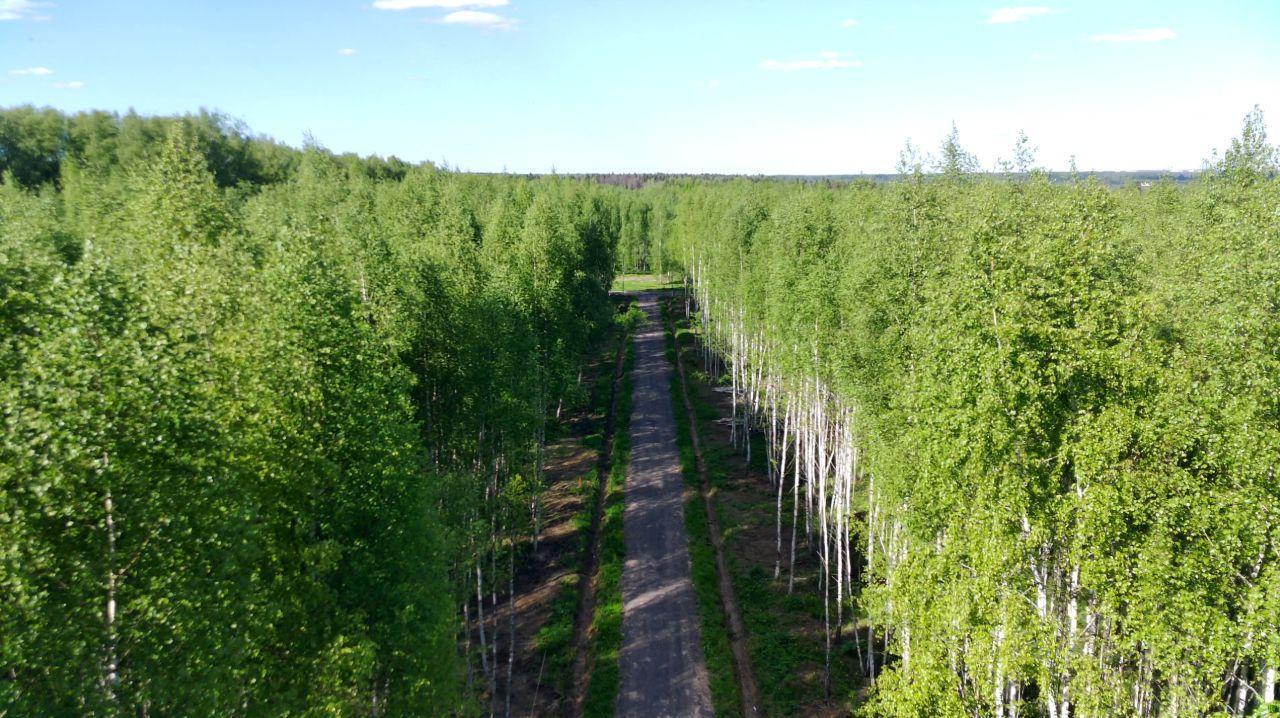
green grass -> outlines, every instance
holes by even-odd
[[[574,659],[574,626],[580,593],[578,575],[582,561],[589,549],[589,533],[599,478],[599,471],[594,467],[582,477],[577,493],[583,498],[582,507],[572,518],[572,526],[578,541],[573,554],[564,561],[571,577],[566,581],[553,603],[550,617],[535,638],[535,648],[545,656],[543,682],[562,696],[569,696],[572,666]],[[619,331],[603,346],[602,353],[606,357],[590,391],[592,422],[602,430],[609,406],[613,377],[613,358],[619,343],[628,337]],[[581,444],[598,452],[603,450],[603,435],[598,431],[581,438]]]
[[[611,290],[615,292],[630,291],[646,291],[672,289],[680,289],[684,284],[674,275],[618,275],[614,280]]]
[[[543,682],[563,697],[569,694],[572,666],[574,658],[574,624],[580,589],[576,578],[587,543],[592,505],[598,480],[598,472],[594,468],[584,476],[579,492],[585,499],[583,508],[576,513],[572,520],[575,531],[579,538],[577,549],[565,564],[573,578],[567,579],[553,603],[551,615],[535,637],[535,648],[544,655]]]
[[[612,459],[600,529],[600,561],[598,569],[596,601],[592,623],[589,663],[592,667],[583,712],[588,717],[613,716],[619,687],[619,670],[618,659],[622,635],[622,606],[621,579],[625,548],[623,521],[625,476],[630,454],[629,428],[632,403],[632,371],[634,364],[634,344],[629,342],[619,392],[613,438]]]
[[[701,490],[687,417],[681,397],[682,391],[678,374],[673,371],[670,383],[683,476],[689,492],[683,508],[692,569],[694,587],[698,605],[702,642],[714,708],[718,716],[741,716],[743,712],[735,676],[730,642],[717,575],[714,550],[707,516],[701,496]],[[671,332],[665,331],[667,359],[674,364],[676,355]],[[663,305],[664,317],[668,309]]]

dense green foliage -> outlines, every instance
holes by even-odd
[[[854,651],[873,685],[865,711],[877,715],[1237,715],[1274,709],[1280,629],[1280,183],[1259,113],[1195,183],[1113,190],[1091,181],[1056,183],[1031,167],[1024,138],[1005,177],[979,175],[953,130],[931,175],[907,152],[898,183],[833,186],[741,181],[669,181],[635,192],[558,178],[474,176],[274,144],[215,114],[170,119],[24,109],[0,111],[0,713],[19,715],[416,715],[499,711],[515,635],[495,620],[499,595],[510,591],[519,538],[539,535],[542,446],[558,407],[581,394],[579,367],[612,314],[606,293],[616,269],[683,272],[705,336],[727,370],[739,427],[763,435],[779,513],[776,581],[783,587],[798,544],[818,557],[826,651]],[[617,678],[601,670],[590,711],[608,712]],[[789,543],[781,530],[785,494],[795,513]]]
[[[725,361],[743,422],[766,435],[776,488],[797,497],[800,540],[822,563],[829,635],[859,626],[857,649],[875,683],[867,712],[879,715],[1158,715],[1245,714],[1273,701],[1280,646],[1280,272],[1280,180],[1257,113],[1242,135],[1196,184],[1113,191],[1091,181],[1054,185],[1041,173],[1004,183],[970,175],[972,161],[949,136],[935,174],[925,175],[909,156],[898,184],[836,188],[741,181],[711,184],[680,182],[651,187],[651,249],[688,277],[705,332]],[[786,543],[779,531],[780,581],[786,581]]]
[[[607,299],[621,217],[620,191],[571,181],[473,177],[285,147],[250,137],[215,115],[160,120],[93,113],[71,117],[20,107],[0,114],[0,414],[0,713],[19,715],[422,715],[469,711],[477,695],[499,700],[498,628],[475,620],[506,586],[516,536],[538,531],[541,445],[549,415],[574,392],[580,363],[611,312]]]

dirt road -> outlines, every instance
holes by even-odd
[[[702,648],[683,515],[683,484],[670,389],[671,369],[665,357],[662,323],[656,295],[649,293],[640,296],[640,305],[649,317],[649,323],[637,331],[631,424],[631,457],[626,479],[624,523],[626,554],[622,577],[623,633],[619,662],[620,680],[617,716],[713,716],[713,710]]]

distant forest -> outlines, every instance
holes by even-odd
[[[53,109],[22,106],[0,111],[0,173],[11,172],[18,183],[30,187],[58,180],[61,162],[68,157],[80,164],[108,166],[140,159],[161,137],[173,118],[142,116],[132,111],[122,115],[105,111],[64,114]],[[219,186],[228,188],[239,182],[258,184],[280,182],[295,170],[300,156],[295,148],[266,136],[252,134],[244,123],[221,113],[202,110],[186,120],[209,161],[209,168]],[[617,172],[609,173],[569,173],[564,177],[633,189],[673,180],[726,181],[741,177],[766,182],[782,181],[835,187],[862,184],[885,184],[902,178],[898,173],[807,175],[741,175],[710,173],[665,173]],[[1052,184],[1092,178],[1111,188],[1168,180],[1180,185],[1194,181],[1200,170],[1150,170],[1130,171],[1048,172],[1044,174]],[[343,164],[358,165],[371,179],[402,179],[406,171],[417,164],[394,157],[361,157],[353,153],[335,155]],[[970,173],[992,179],[1025,180],[1027,172],[981,172]],[[533,180],[545,173],[529,173],[520,175]],[[480,173],[475,174],[511,175],[520,173]]]

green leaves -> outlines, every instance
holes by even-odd
[[[1272,154],[1256,112],[1214,176],[1193,187],[1111,192],[1093,182],[1054,185],[1041,173],[1011,184],[964,177],[966,159],[953,134],[942,149],[949,180],[918,175],[896,185],[832,190],[791,185],[706,184],[654,189],[655,205],[674,204],[676,214],[660,239],[692,280],[711,344],[744,365],[802,415],[854,410],[861,479],[876,485],[860,510],[875,553],[857,601],[880,636],[887,632],[891,661],[866,709],[880,715],[991,714],[1014,703],[1073,704],[1072,715],[1151,711],[1235,711],[1237,695],[1256,708],[1266,667],[1277,663],[1275,608],[1261,587],[1280,560],[1275,524],[1280,508],[1274,473],[1280,461],[1279,342],[1280,228]],[[806,468],[806,489],[830,480]]]
[[[617,234],[615,192],[573,184],[472,177],[336,157],[314,148],[282,159],[289,181],[226,191],[227,177],[245,177],[236,132],[210,116],[170,122],[77,117],[72,139],[85,162],[62,166],[67,193],[28,194],[10,180],[0,187],[0,495],[0,660],[2,705],[21,714],[350,715],[374,706],[381,715],[424,715],[465,707],[457,635],[472,566],[528,527],[523,509],[537,498],[542,425],[560,397],[571,394],[589,340],[612,320],[607,300]]]

